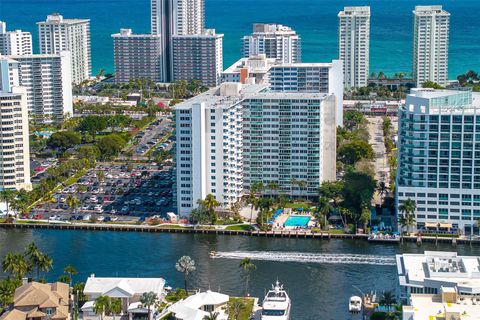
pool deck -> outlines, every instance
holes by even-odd
[[[299,216],[308,217],[312,218],[312,216],[308,214],[301,214],[297,215],[282,213],[284,214],[279,215],[275,221],[273,223],[273,229],[278,230],[292,230],[298,228],[302,229],[306,229],[306,227],[298,226],[285,226],[285,223],[290,216]],[[308,221],[308,226],[313,226],[314,223],[312,221]]]

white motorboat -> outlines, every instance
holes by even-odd
[[[269,290],[263,301],[263,308],[262,313],[261,320],[289,320],[290,318],[291,301],[287,293],[283,288],[283,285],[280,284],[278,279],[275,284],[276,285],[272,285],[272,290]]]
[[[352,313],[360,313],[362,309],[362,301],[361,297],[357,296],[351,296],[349,302],[349,312]]]

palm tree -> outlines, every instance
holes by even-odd
[[[7,215],[9,212],[9,208],[10,202],[11,204],[15,197],[15,191],[10,189],[2,189],[4,190],[0,191],[0,200],[6,203],[6,209]]]
[[[400,225],[402,230],[401,229],[402,232],[405,227],[407,228],[407,232],[409,231],[409,227],[414,225],[415,221],[415,218],[413,214],[416,208],[416,206],[415,201],[408,198],[408,199],[404,201],[399,205],[398,210],[403,213],[403,215],[398,217],[398,221]]]
[[[217,312],[209,312],[209,315],[204,316],[203,320],[217,320],[219,315],[219,313]]]
[[[121,312],[122,310],[122,304],[121,299],[117,298],[114,298],[110,300],[110,310],[113,316],[113,320],[115,320],[115,316]]]
[[[387,194],[388,192],[388,188],[385,182],[384,181],[380,181],[377,187],[377,191],[381,197],[382,203],[383,201],[383,196]]]
[[[272,191],[277,191],[279,188],[279,184],[273,181],[269,181],[267,185],[267,188],[272,192],[272,196],[274,192]]]
[[[195,262],[191,257],[187,256],[183,256],[177,261],[176,266],[177,271],[178,271],[184,274],[184,288],[187,295],[188,295],[187,285],[188,275],[196,270],[195,263]]]
[[[245,308],[245,304],[239,299],[235,299],[233,302],[228,305],[228,311],[229,315],[233,315],[233,319],[238,319],[240,314]]]
[[[79,202],[78,198],[75,197],[70,194],[70,195],[67,196],[66,200],[65,200],[67,205],[74,211],[78,206]]]
[[[140,298],[140,301],[143,308],[145,308],[146,307],[148,311],[148,316],[150,320],[151,318],[151,307],[157,304],[158,302],[158,296],[153,292],[144,292]]]
[[[57,280],[59,282],[65,283],[68,284],[71,282],[71,278],[68,275],[64,274],[60,276]]]
[[[393,304],[394,305],[396,303],[396,299],[395,294],[391,291],[384,291],[380,299],[379,304],[383,306],[387,307],[387,310],[390,310]]]
[[[253,191],[251,190],[247,199],[247,203],[251,205],[250,223],[250,225],[252,224],[253,214],[253,210],[256,205],[257,201],[257,200]]]
[[[210,194],[208,194],[204,200],[203,199],[202,203],[207,210],[207,211],[209,214],[210,222],[212,226],[215,222],[216,222],[217,218],[215,211],[215,208],[219,206],[220,206],[220,204],[216,199],[214,195]]]
[[[4,258],[2,262],[2,267],[4,272],[9,274],[13,276],[17,279],[21,279],[25,277],[25,275],[29,272],[30,268],[29,263],[25,259],[23,255],[18,253],[14,254],[15,253],[7,253]]]
[[[252,263],[250,258],[244,258],[241,262],[239,266],[239,267],[243,269],[244,272],[246,277],[245,292],[245,296],[248,296],[249,282],[250,275],[251,271],[255,270],[256,269],[256,265],[253,262]]]
[[[321,197],[318,204],[316,214],[317,212],[316,218],[318,222],[321,225],[325,225],[326,227],[328,217],[330,214],[334,209],[330,202],[327,198],[323,197]]]
[[[371,218],[371,212],[368,206],[366,205],[365,204],[362,208],[362,213],[361,211],[360,219],[363,225],[364,234],[365,232],[366,234],[367,226]]]
[[[94,301],[93,312],[94,310],[95,314],[100,315],[101,319],[103,320],[104,315],[109,313],[110,311],[110,298],[107,296],[98,296]]]
[[[42,271],[48,273],[51,269],[53,265],[53,259],[51,258],[46,254],[40,254],[37,259],[38,259],[36,263],[37,273],[37,279],[39,279],[40,271]]]
[[[72,279],[73,275],[77,274],[79,272],[71,265],[67,265],[64,269],[64,273],[69,275],[70,279],[69,284],[70,287],[72,287]]]

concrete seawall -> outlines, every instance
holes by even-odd
[[[369,240],[368,235],[360,234],[341,234],[320,232],[316,233],[293,230],[291,231],[254,231],[209,229],[193,228],[184,228],[160,226],[134,225],[96,224],[46,224],[24,223],[1,223],[0,228],[9,229],[44,229],[67,230],[102,231],[125,232],[160,233],[174,233],[197,234],[226,235],[236,235],[256,237],[285,238],[299,238],[322,239],[355,239],[377,243],[398,243],[401,241],[395,241]],[[433,237],[423,236],[420,241],[418,237],[414,236],[404,236],[404,242],[417,242],[419,245],[424,242],[433,243],[449,243],[453,245],[460,244],[465,244],[480,245],[480,240],[472,239],[445,237]]]

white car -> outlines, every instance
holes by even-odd
[[[98,216],[97,219],[97,221],[101,222],[104,221],[104,216]]]
[[[83,221],[89,221],[91,219],[91,215],[89,214],[87,214],[83,216]]]
[[[111,221],[117,221],[118,219],[118,217],[116,216],[111,216]]]

